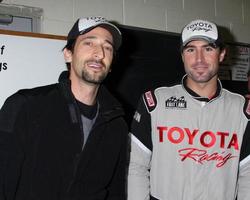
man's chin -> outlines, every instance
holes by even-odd
[[[101,77],[97,79],[92,79],[94,78],[90,79],[87,79],[83,78],[84,81],[91,84],[98,85],[102,83],[104,81],[105,77]]]

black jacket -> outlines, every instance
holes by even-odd
[[[125,179],[126,159],[127,137],[128,132],[126,123],[123,119],[123,112],[120,105],[103,86],[100,86],[97,99],[99,103],[99,114],[83,150],[82,149],[82,124],[78,108],[70,90],[70,84],[69,80],[63,80],[57,84],[31,89],[21,90],[7,99],[0,112],[0,199],[9,200],[109,200],[125,200]]]

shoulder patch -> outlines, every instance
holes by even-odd
[[[144,93],[144,97],[148,110],[150,111],[154,110],[155,106],[156,108],[157,103],[156,98],[153,92],[152,91],[148,91]]]

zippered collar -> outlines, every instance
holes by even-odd
[[[186,82],[187,78],[187,74],[185,74],[182,79],[181,83],[184,89],[194,98],[200,101],[203,101],[208,102],[215,99],[221,95],[222,87],[221,81],[218,78],[217,81],[217,87],[215,95],[211,98],[203,97],[198,94],[188,87]]]
[[[97,101],[99,105],[99,114],[101,118],[103,118],[104,121],[108,121],[116,117],[124,115],[124,112],[121,105],[110,93],[105,87],[104,85],[100,85],[97,96]],[[68,77],[69,77],[69,72],[67,71],[63,71],[65,72],[62,72],[59,78],[59,84],[61,91],[67,102],[71,113],[71,117],[73,122],[76,122],[78,117],[77,116],[77,106],[76,101],[70,87],[71,83],[71,82]],[[72,110],[76,110],[74,114]]]

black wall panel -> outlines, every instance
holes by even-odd
[[[123,44],[117,55],[113,64],[112,72],[109,75],[105,82],[106,86],[110,89],[123,104],[126,112],[126,116],[128,123],[130,123],[139,98],[144,91],[158,87],[163,85],[168,86],[179,83],[185,72],[183,66],[180,53],[180,34],[131,27],[124,26],[120,26],[123,36]],[[232,91],[244,94],[246,90],[246,82],[234,81],[222,81],[224,87]]]

